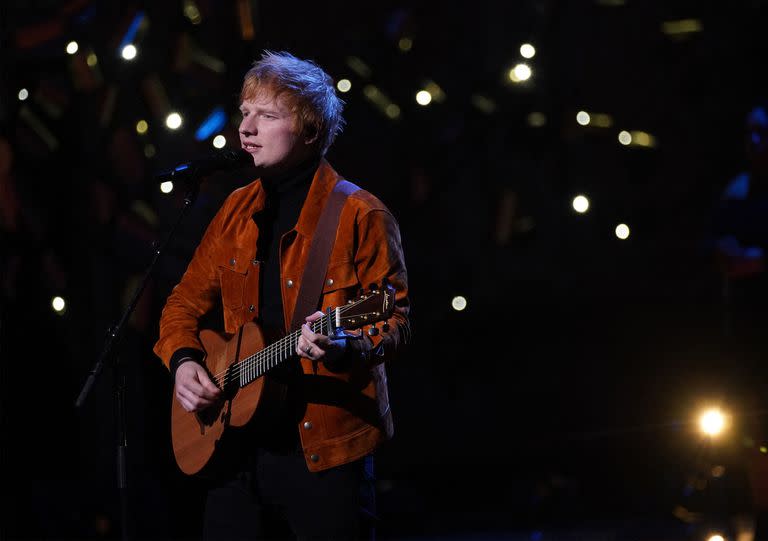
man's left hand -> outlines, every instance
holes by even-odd
[[[310,324],[323,316],[323,312],[318,311],[306,318],[306,323],[302,325],[301,332],[298,341],[296,351],[297,355],[316,361],[331,363],[341,357],[346,352],[346,339],[335,339],[325,335],[316,333],[311,330]]]

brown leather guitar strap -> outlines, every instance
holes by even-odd
[[[337,183],[326,201],[315,229],[311,243],[307,261],[302,275],[300,288],[293,314],[290,331],[298,330],[305,321],[306,317],[318,309],[330,254],[335,240],[341,211],[348,196],[361,189],[351,182],[341,179]]]

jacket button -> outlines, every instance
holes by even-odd
[[[289,278],[286,282],[286,286],[289,288],[293,287],[294,282],[290,279]]]
[[[255,307],[253,304],[249,306],[249,310],[250,312],[254,312],[255,308]]]
[[[334,282],[334,280],[330,278],[326,282],[328,286],[332,286]]]
[[[230,261],[230,265],[233,266],[236,264],[236,259],[234,258],[233,257]]]
[[[310,460],[313,462],[317,462],[319,461],[319,457],[317,454],[313,454],[310,456]]]
[[[305,423],[304,421],[303,427],[308,430],[312,428],[313,426],[311,422],[307,421]]]

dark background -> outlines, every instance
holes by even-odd
[[[712,252],[713,210],[724,184],[745,168],[744,119],[751,106],[766,99],[766,2],[530,0],[515,2],[312,3],[240,1],[130,2],[36,0],[2,3],[1,163],[0,186],[2,309],[0,316],[2,482],[7,499],[0,524],[2,538],[119,538],[120,502],[116,485],[113,371],[107,367],[81,410],[73,406],[104,345],[106,330],[118,321],[152,257],[152,243],[164,236],[182,208],[182,190],[161,194],[154,174],[212,150],[211,137],[197,142],[194,131],[215,107],[223,107],[231,121],[219,132],[236,145],[237,95],[243,74],[264,49],[285,50],[317,62],[335,79],[348,78],[353,88],[344,95],[347,126],[327,156],[338,172],[382,198],[400,222],[410,282],[414,340],[406,354],[388,369],[397,435],[378,455],[380,538],[635,539],[699,539],[714,529],[733,535],[733,515],[756,510],[754,466],[763,466],[764,379],[759,350],[735,337]],[[168,435],[171,382],[152,350],[163,300],[181,275],[204,228],[229,190],[250,180],[235,172],[212,176],[161,260],[118,349],[127,386],[129,508],[135,537],[184,539],[199,536],[202,484],[176,472]],[[724,438],[710,442],[697,433],[696,418],[703,405],[719,404],[733,415]],[[536,46],[532,80],[513,86],[506,77],[525,41]],[[139,11],[147,18],[134,40],[140,53],[132,63],[119,58],[117,46]],[[399,118],[389,118],[362,90],[373,84],[400,108]],[[656,138],[655,148],[618,144],[620,130],[644,130]],[[431,80],[439,85],[446,98],[422,108],[414,97]],[[578,125],[578,110],[611,114],[611,128]],[[701,31],[674,35],[663,32],[664,22],[698,19]],[[589,196],[592,208],[583,216],[572,211],[571,200],[579,192]],[[181,111],[185,124],[175,133],[163,125],[169,110]],[[630,238],[621,242],[612,231],[620,221],[631,226]],[[457,313],[450,305],[455,294],[467,297],[467,309]],[[63,315],[50,309],[57,294],[68,303]],[[155,81],[168,102],[154,98],[147,81]],[[544,113],[544,126],[529,125],[531,112]],[[355,72],[350,56],[362,60],[369,72]],[[76,55],[64,52],[70,39],[80,43]],[[253,38],[243,38],[242,23],[253,24]],[[150,123],[144,135],[134,129],[140,118]],[[200,20],[184,14],[189,5],[197,6]],[[402,38],[413,39],[410,51],[397,46]]]

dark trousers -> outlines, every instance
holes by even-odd
[[[374,495],[373,460],[369,457],[321,472],[309,472],[303,454],[294,452],[282,454],[259,450],[255,454],[249,471],[238,474],[234,479],[215,486],[208,491],[205,513],[203,537],[207,540],[281,540],[285,539],[314,540],[334,540],[373,539]]]

